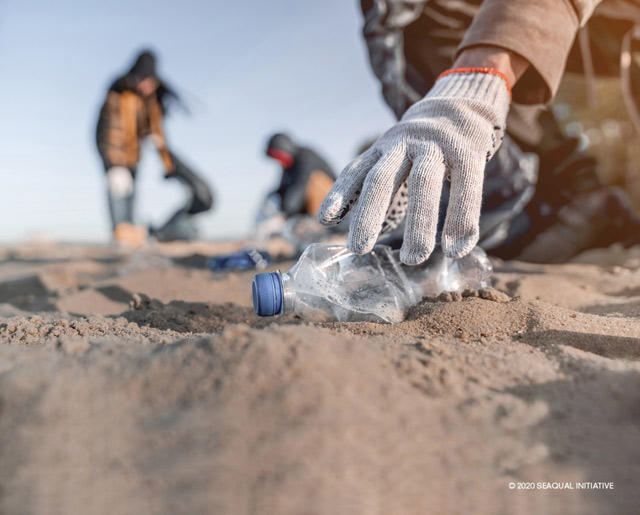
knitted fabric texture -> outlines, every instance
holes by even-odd
[[[405,234],[400,256],[405,264],[419,264],[427,259],[435,247],[438,213],[443,181],[449,177],[451,181],[451,193],[442,236],[442,247],[448,257],[462,257],[473,249],[479,238],[479,222],[485,166],[500,145],[506,129],[506,119],[510,103],[510,93],[505,80],[495,73],[455,71],[441,77],[426,96],[407,110],[401,120],[378,139],[375,144],[346,167],[321,205],[318,220],[325,225],[336,225],[353,209],[347,247],[355,253],[364,254],[372,249],[382,231],[386,232],[395,227],[406,217]]]

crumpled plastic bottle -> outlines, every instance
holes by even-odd
[[[294,266],[286,273],[263,273],[255,275],[252,286],[254,308],[258,316],[271,316],[287,313],[295,313],[308,320],[321,322],[334,321],[366,321],[384,323],[398,323],[404,319],[409,308],[426,296],[436,296],[443,292],[461,292],[467,289],[479,289],[489,286],[493,269],[490,261],[483,250],[477,246],[469,255],[459,259],[446,258],[438,246],[425,263],[415,266],[403,265],[399,259],[399,252],[383,245],[378,245],[368,254],[358,255],[339,245],[315,243],[309,246]]]

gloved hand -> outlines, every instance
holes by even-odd
[[[134,181],[132,172],[128,168],[121,166],[112,166],[106,172],[109,195],[116,199],[130,197],[134,192]]]
[[[431,91],[421,100],[408,109],[400,121],[380,137],[375,144],[346,167],[321,205],[318,220],[325,225],[334,225],[340,222],[355,203],[347,246],[352,251],[359,254],[369,252],[375,244],[383,225],[396,224],[407,214],[407,222],[400,257],[404,264],[418,264],[426,260],[434,249],[442,184],[448,176],[451,180],[451,193],[442,236],[442,247],[448,257],[462,257],[473,249],[479,239],[479,222],[485,166],[499,146],[504,136],[511,95],[506,78],[498,71],[484,68],[447,71],[439,77]]]

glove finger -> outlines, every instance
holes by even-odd
[[[409,176],[408,189],[408,211],[403,244],[401,249],[400,258],[403,263],[410,265],[415,265],[423,262],[429,257],[435,246],[440,201],[446,168],[443,154],[440,148],[434,144],[430,144],[423,155],[414,164]]]
[[[408,204],[408,178],[405,177],[403,181],[393,195],[392,200],[384,219],[380,233],[380,236],[387,235],[397,228],[405,218]]]
[[[349,211],[357,199],[361,191],[363,183],[370,169],[375,165],[379,158],[378,152],[371,148],[360,155],[347,166],[338,177],[332,188],[322,202],[318,212],[318,221],[325,226],[330,226],[335,225],[342,221]]]
[[[379,159],[377,163],[368,174],[364,182],[361,195],[356,205],[353,217],[351,222],[347,247],[352,251],[359,254],[363,254],[370,251],[376,243],[383,222],[394,191],[398,189],[411,166],[403,146],[398,145]]]
[[[469,156],[463,161],[458,162],[451,168],[451,189],[449,203],[447,210],[442,239],[442,245],[445,256],[459,258],[469,253],[477,244],[479,237],[479,222],[482,200],[482,194],[484,179],[484,172],[486,164],[486,156],[479,154]]]

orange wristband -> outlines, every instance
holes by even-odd
[[[512,91],[506,76],[498,70],[492,68],[484,67],[474,67],[472,68],[461,68],[451,69],[444,72],[438,76],[436,80],[438,80],[448,75],[455,74],[469,74],[482,73],[495,75],[503,79],[504,82],[511,98],[512,94]]]

